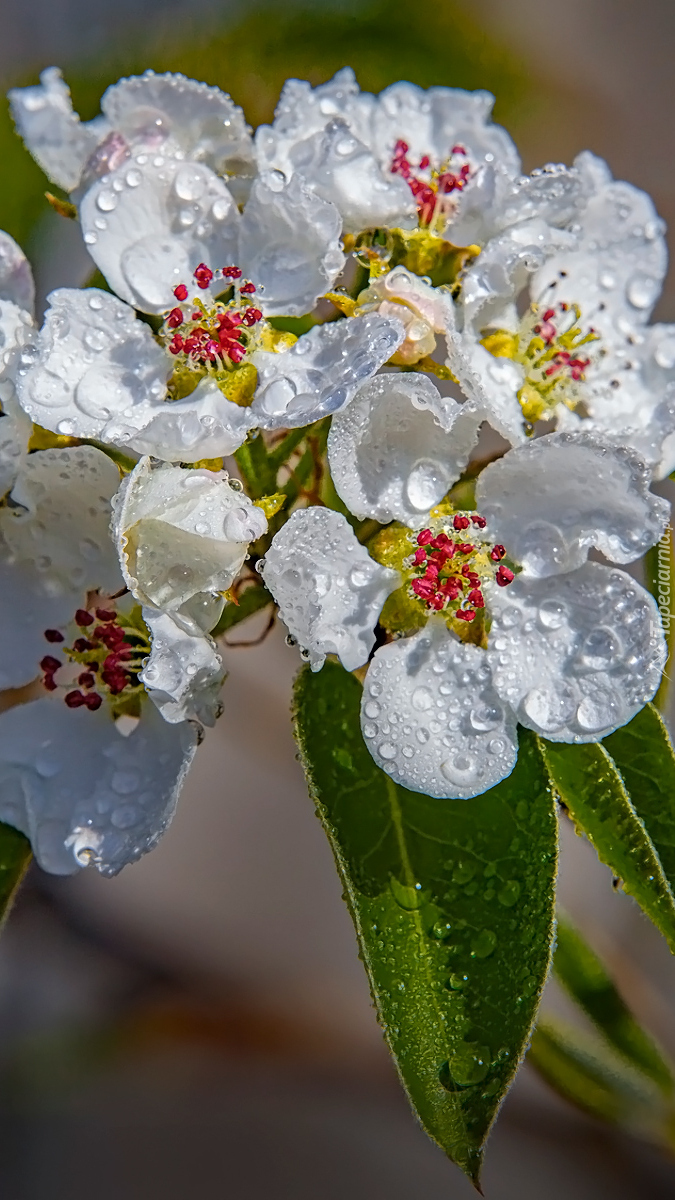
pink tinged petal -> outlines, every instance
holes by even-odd
[[[332,477],[338,493],[353,513],[360,518],[371,517],[383,523],[396,519],[414,527],[421,524],[432,507],[437,504],[460,475],[478,438],[482,415],[448,397],[442,397],[434,384],[425,375],[388,373],[377,377],[360,388],[351,404],[333,417],[328,442],[328,451]]]
[[[488,521],[493,536],[506,546],[510,557],[522,565],[526,575],[546,576],[575,569],[585,561],[591,548],[599,549],[609,560],[620,563],[633,562],[660,539],[669,520],[670,503],[648,491],[651,474],[639,457],[627,449],[606,444],[584,433],[575,434],[562,433],[548,435],[511,450],[502,459],[488,466],[478,480],[475,504]]]
[[[157,74],[149,70],[142,75],[122,79],[107,89],[101,100],[101,108],[113,128],[121,133],[131,147],[144,146],[156,152],[166,146],[182,151],[185,156],[201,162],[220,174],[243,168],[252,162],[253,152],[251,135],[242,110],[220,89],[188,78],[178,73]]]
[[[0,231],[0,300],[8,300],[30,314],[34,311],[35,290],[30,263],[19,246],[9,234]],[[7,349],[3,344],[2,350]]]
[[[155,341],[148,326],[136,319],[132,309],[112,295],[97,289],[58,289],[50,294],[44,325],[31,346],[23,353],[17,376],[17,388],[21,405],[37,423],[60,434],[106,440],[106,425],[112,418],[133,412],[136,407],[152,401],[159,404],[166,397],[166,382],[170,369],[169,358]]]
[[[376,763],[401,786],[439,798],[468,798],[480,795],[511,773],[517,754],[516,718],[510,707],[501,702],[493,686],[487,653],[477,646],[459,643],[440,618],[432,618],[424,630],[413,637],[399,640],[377,650],[366,675],[361,710],[361,726],[366,744]]]
[[[521,723],[554,741],[595,742],[630,720],[657,691],[667,652],[658,609],[652,596],[625,572],[589,561],[573,572],[544,579],[528,579],[522,574],[506,590],[490,589],[488,601],[493,620],[487,652],[497,692],[516,712]]]
[[[81,708],[71,709],[55,698],[44,698],[0,713],[0,819],[20,829],[30,839],[37,860],[46,872],[68,875],[87,865],[94,865],[104,875],[114,875],[154,847],[172,819],[181,787],[196,748],[197,732],[191,724],[170,727],[151,704],[144,704],[140,720],[129,736],[123,736],[105,705],[96,711]]]
[[[281,617],[292,635],[306,652],[313,670],[319,670],[329,653],[336,654],[346,669],[352,670],[366,662],[375,642],[374,629],[387,596],[401,584],[398,573],[375,562],[357,539],[351,527],[343,516],[327,508],[313,507],[296,511],[275,537],[260,569],[265,582],[278,604]]]
[[[316,326],[283,353],[258,351],[251,358],[259,373],[259,386],[252,406],[248,411],[258,426],[271,429],[304,425],[339,411],[349,403],[360,385],[373,376],[398,348],[404,338],[404,327],[398,319],[371,313],[364,316]]]

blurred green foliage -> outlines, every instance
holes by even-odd
[[[179,41],[160,24],[157,36],[126,30],[126,38],[100,62],[87,62],[66,72],[76,108],[86,120],[97,114],[102,91],[119,77],[148,69],[177,71],[225,89],[243,107],[252,126],[271,119],[282,84],[291,75],[309,80],[315,85],[330,78],[342,65],[353,65],[362,89],[376,92],[402,78],[423,86],[448,85],[470,89],[486,88],[497,95],[496,118],[506,123],[515,118],[521,105],[532,101],[524,67],[478,24],[465,0],[440,0],[419,20],[407,0],[375,0],[333,8],[309,7],[301,1],[283,7],[265,2],[243,17],[195,22],[181,20]],[[0,110],[0,226],[29,248],[31,233],[47,206],[43,196],[47,182],[14,132],[6,104]],[[14,86],[36,82],[38,70],[50,63],[39,63],[26,76],[11,80]]]

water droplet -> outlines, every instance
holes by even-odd
[[[391,743],[385,741],[379,745],[378,750],[380,756],[386,761],[393,760],[396,756],[396,747]]]
[[[476,871],[476,864],[470,860],[460,861],[454,868],[452,876],[453,882],[462,885],[466,884],[471,881]]]
[[[478,732],[488,732],[498,727],[503,719],[503,711],[497,700],[491,698],[487,700],[482,699],[470,710],[469,720],[473,729]]]
[[[672,369],[675,365],[675,338],[671,337],[665,337],[657,346],[654,355],[656,363],[664,369]]]
[[[111,778],[111,786],[114,791],[121,795],[131,794],[137,790],[140,782],[140,774],[136,769],[116,770]]]
[[[103,189],[98,195],[96,201],[96,205],[102,212],[111,212],[117,207],[117,197],[113,191],[108,189]]]
[[[634,307],[641,310],[649,308],[654,304],[659,295],[660,287],[658,280],[642,272],[637,272],[629,281],[627,287],[627,296],[630,303]]]
[[[134,188],[140,185],[142,181],[142,172],[136,168],[132,168],[127,173],[125,177],[126,183],[130,188]]]
[[[86,330],[83,339],[85,344],[91,349],[97,352],[104,350],[109,344],[110,339],[108,335],[103,329],[91,328]]]
[[[489,1047],[473,1042],[467,1042],[461,1044],[456,1052],[445,1066],[454,1084],[461,1086],[468,1086],[482,1082],[488,1072],[491,1060]],[[447,1087],[443,1079],[443,1068],[439,1074],[439,1078],[442,1084]]]
[[[595,670],[606,670],[617,662],[622,657],[622,647],[619,639],[611,628],[599,626],[590,631],[584,640],[581,650],[581,660],[585,666]]]
[[[193,572],[191,568],[185,565],[181,565],[177,564],[170,568],[167,574],[167,581],[170,586],[178,589],[190,584],[193,579]]]
[[[112,812],[110,819],[112,824],[116,827],[120,829],[130,828],[138,823],[141,814],[139,810],[136,806],[129,804],[117,806]]]
[[[390,889],[398,905],[406,911],[414,911],[420,908],[424,902],[424,897],[422,893],[421,885],[417,883],[414,887],[402,884],[393,876],[390,881]]]
[[[621,709],[621,704],[618,697],[610,690],[597,688],[584,697],[577,709],[576,718],[579,725],[586,732],[599,732],[612,726],[616,721]]]
[[[375,719],[380,715],[381,707],[377,701],[370,699],[364,706],[364,715],[371,719]]]
[[[433,696],[431,690],[425,686],[420,686],[413,691],[412,698],[412,703],[414,707],[420,711],[425,711],[432,707],[433,703]]]
[[[441,772],[449,782],[460,785],[474,782],[480,777],[480,763],[474,756],[464,752],[459,752],[452,758],[441,763]]]
[[[351,569],[349,577],[349,581],[352,587],[359,589],[368,585],[371,577],[371,573],[366,566],[356,566]]]
[[[497,937],[495,931],[488,929],[483,929],[471,940],[471,956],[482,959],[488,957],[493,953],[497,943]]]
[[[426,512],[438,502],[445,492],[448,480],[447,471],[438,463],[426,458],[417,461],[411,471],[406,484],[406,494],[408,502],[413,510],[417,512]]]
[[[175,178],[174,189],[179,198],[186,201],[198,201],[204,193],[206,185],[204,174],[197,167],[185,166],[178,170]]]
[[[543,732],[553,732],[562,728],[573,718],[576,706],[576,696],[568,685],[560,683],[557,688],[543,686],[531,690],[524,699],[522,706],[524,713],[533,726]]]
[[[506,907],[510,907],[515,904],[520,894],[521,886],[517,880],[508,880],[499,892],[497,896],[498,901]]]
[[[555,630],[559,628],[563,625],[565,618],[565,606],[561,603],[553,599],[546,599],[540,604],[537,615],[540,623],[545,629]]]

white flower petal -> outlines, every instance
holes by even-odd
[[[633,562],[660,539],[669,519],[670,503],[649,492],[650,474],[642,460],[625,448],[607,445],[585,434],[558,433],[536,439],[514,449],[482,471],[476,487],[476,505],[488,520],[492,537],[504,544],[510,557],[522,565],[526,575],[543,576],[569,571],[582,565],[593,546],[613,562]]]
[[[121,413],[113,415],[101,432],[100,439],[169,461],[195,462],[203,459],[229,455],[241,446],[250,429],[259,423],[251,408],[241,407],[227,399],[211,379],[206,376],[189,396],[181,400],[166,402],[164,395],[155,397],[150,393],[136,404]]]
[[[241,222],[238,263],[245,275],[261,287],[260,302],[266,315],[302,315],[313,309],[318,298],[328,290],[344,266],[345,258],[339,241],[341,229],[340,214],[334,205],[310,191],[299,177],[295,176],[288,184],[278,172],[268,172],[254,182]]]
[[[517,398],[518,391],[523,384],[524,374],[522,367],[508,358],[495,358],[481,344],[470,326],[463,332],[457,328],[456,319],[459,314],[449,306],[445,334],[447,350],[447,362],[473,409],[482,412],[484,419],[503,437],[514,446],[523,441],[525,436],[522,410]]]
[[[366,744],[376,763],[401,786],[439,798],[468,798],[479,795],[510,774],[515,764],[517,752],[516,720],[508,705],[502,705],[493,687],[486,652],[478,647],[458,642],[440,619],[432,619],[419,634],[389,644],[377,650],[365,678],[361,710],[361,724]]]
[[[100,588],[103,592],[114,593],[121,586],[121,576],[110,534],[111,499],[119,485],[119,469],[105,454],[93,447],[80,446],[64,449],[47,449],[27,456],[11,495],[12,506],[0,509],[0,532],[14,563],[34,564],[44,573],[45,591],[54,596],[67,596],[71,599],[91,589]]]
[[[373,375],[391,356],[404,339],[404,327],[398,319],[371,313],[362,317],[345,319],[317,326],[304,335],[288,350],[282,353],[258,351],[251,357],[259,372],[259,387],[249,413],[259,427],[270,429],[305,425],[340,410],[350,401],[358,387]]]
[[[72,191],[78,185],[87,160],[107,131],[106,126],[99,120],[83,125],[78,115],[74,113],[69,90],[57,68],[51,67],[41,72],[39,85],[12,90],[8,93],[14,122],[29,151],[49,178],[67,191]]]
[[[336,654],[346,669],[352,670],[366,662],[375,641],[374,628],[386,598],[401,583],[398,573],[375,562],[358,540],[344,516],[326,508],[313,507],[296,511],[275,536],[259,570],[278,604],[281,617],[293,636],[308,653],[312,669],[319,670],[329,653]]]
[[[0,301],[9,301],[31,314],[34,310],[35,292],[31,265],[20,247],[9,234],[0,230]],[[3,342],[2,350],[6,349]]]
[[[181,282],[189,285],[194,270],[202,261],[217,266],[236,263],[238,211],[226,184],[203,164],[178,160],[162,155],[139,154],[88,188],[81,202],[80,217],[84,239],[91,256],[115,292],[130,304],[147,312],[158,313],[172,306],[174,287]]]
[[[179,626],[172,616],[150,607],[143,607],[143,618],[151,633],[152,640],[151,653],[139,677],[166,723],[177,724],[189,719],[195,719],[205,725],[212,726],[220,712],[219,694],[225,675],[221,658],[212,639],[205,635],[192,633]]]
[[[198,594],[228,590],[243,564],[250,542],[263,535],[268,527],[265,515],[245,494],[230,487],[228,473],[176,467],[143,458],[122,484],[114,506],[113,532],[127,586],[142,603],[174,613]]]
[[[37,423],[58,433],[79,437],[102,438],[109,418],[142,406],[151,399],[162,400],[166,393],[166,380],[171,369],[168,356],[155,341],[149,327],[136,318],[132,309],[112,295],[97,289],[59,289],[51,293],[43,327],[31,346],[24,349],[17,377],[17,388],[22,406]]]
[[[305,81],[290,79],[285,83],[277,106],[273,125],[261,125],[255,132],[255,147],[260,169],[274,169],[282,171],[289,179],[293,173],[291,155],[295,147],[326,127],[327,123],[337,117],[343,118],[362,141],[368,137],[375,97],[360,92],[353,70],[347,67],[339,71],[332,80],[314,89]]]
[[[493,619],[488,652],[496,688],[504,702],[510,704],[523,724],[554,741],[596,741],[630,720],[657,691],[667,654],[659,613],[654,599],[627,573],[589,561],[574,572],[537,581],[520,576],[506,589],[491,587],[488,601]]]
[[[29,418],[18,405],[14,388],[10,379],[0,380],[0,502],[15,483],[19,470],[26,456],[28,443],[32,430],[32,423]]]
[[[508,229],[491,239],[464,273],[462,281],[461,310],[465,329],[472,323],[477,330],[498,320],[501,325],[504,307],[515,300],[532,275],[542,264],[546,264],[557,249],[564,250],[575,245],[575,236],[566,230],[560,230],[535,217]]]
[[[37,861],[48,872],[67,875],[91,863],[104,875],[113,875],[154,847],[172,819],[181,786],[197,745],[197,732],[187,722],[177,729],[166,724],[150,703],[145,705],[138,725],[127,738],[121,735],[106,706],[94,712],[83,709],[75,710],[50,697],[12,708],[0,715],[0,819],[20,829],[30,838]]]
[[[580,230],[574,246],[552,255],[541,267],[532,282],[533,299],[547,304],[576,303],[580,306],[584,323],[592,325],[610,342],[625,333],[621,323],[632,326],[645,324],[659,295],[667,264],[667,255],[663,228],[650,197],[630,184],[613,180],[606,163],[585,151],[574,162],[592,194],[580,216]]]
[[[482,415],[450,398],[441,396],[437,388],[425,375],[418,373],[388,373],[378,376],[360,388],[350,405],[334,416],[328,440],[328,454],[332,477],[338,494],[358,518],[371,517],[384,524],[395,518],[410,526],[420,525],[432,507],[439,502],[461,473],[478,438]]]
[[[252,160],[253,152],[251,135],[242,110],[220,89],[188,78],[181,74],[147,72],[142,75],[122,79],[107,89],[101,100],[101,109],[114,129],[120,132],[131,146],[143,145],[157,152],[166,148],[179,149],[187,158],[204,163],[220,175],[238,169]]]
[[[589,190],[587,181],[576,168],[569,168],[561,164],[550,164],[542,169],[537,169],[528,176],[523,176],[513,183],[503,197],[499,209],[495,214],[495,229],[501,229],[537,218],[552,226],[561,227],[569,224],[576,218]]]
[[[448,158],[454,145],[461,144],[466,150],[470,162],[476,167],[482,163],[495,163],[510,179],[520,175],[520,160],[513,141],[502,127],[492,124],[490,117],[495,98],[486,91],[469,92],[461,89],[435,87],[425,90],[407,82],[399,82],[384,90],[377,99],[373,125],[373,145],[385,170],[390,165],[396,141],[403,138],[408,144],[410,161],[419,160],[425,153],[433,156],[439,166]]]
[[[294,147],[289,156],[293,167],[319,195],[335,204],[341,215],[345,232],[357,233],[364,229],[383,225],[404,228],[417,228],[417,213],[414,198],[407,183],[399,176],[383,172],[373,152],[357,138],[343,119],[333,119],[326,124],[325,129]]]

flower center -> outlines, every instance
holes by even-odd
[[[396,143],[389,171],[405,179],[416,201],[420,226],[433,227],[444,225],[454,210],[456,197],[450,198],[453,193],[459,193],[465,188],[473,174],[465,147],[458,144],[453,146],[447,159],[438,167],[433,166],[429,155],[425,154],[415,167],[408,158],[409,146],[405,141],[399,139]]]
[[[173,290],[177,303],[167,314],[158,335],[176,361],[169,388],[172,398],[177,399],[190,394],[202,378],[209,374],[230,398],[246,403],[241,391],[252,394],[256,380],[255,367],[244,362],[248,354],[263,345],[263,332],[266,327],[261,310],[251,303],[251,298],[256,292],[256,285],[243,277],[240,267],[228,266],[214,272],[204,262],[196,268],[193,278],[198,288],[205,292],[215,282],[222,294],[215,301],[196,294],[191,299],[187,284],[181,283]]]
[[[501,587],[508,586],[514,580],[514,572],[501,561],[506,553],[504,546],[488,543],[479,535],[486,526],[486,519],[476,513],[459,513],[454,516],[451,526],[443,525],[435,531],[428,527],[416,535],[410,534],[417,547],[408,563],[414,575],[409,584],[410,592],[425,604],[429,611],[446,612],[460,622],[472,623],[485,607],[483,588],[487,580],[493,580]],[[474,536],[474,541],[462,540],[469,528]]]
[[[522,365],[525,371],[525,380],[517,395],[525,418],[530,423],[551,418],[560,403],[573,410],[583,408],[583,393],[579,386],[586,378],[586,371],[593,361],[581,348],[599,339],[592,326],[584,332],[579,305],[560,303],[555,308],[532,304],[528,313],[521,322],[518,334],[499,329],[487,332],[480,341],[494,357],[509,357]]]
[[[137,677],[151,649],[149,634],[141,615],[141,609],[138,605],[126,612],[119,612],[113,607],[76,610],[73,624],[77,633],[70,646],[65,644],[66,637],[59,629],[47,629],[43,635],[50,644],[59,644],[59,652],[65,656],[66,662],[52,654],[45,655],[39,664],[43,674],[42,684],[48,692],[60,691],[65,704],[71,708],[85,707],[92,711],[99,709],[104,699],[109,702],[115,719],[122,715],[139,717],[141,700],[146,691]]]

